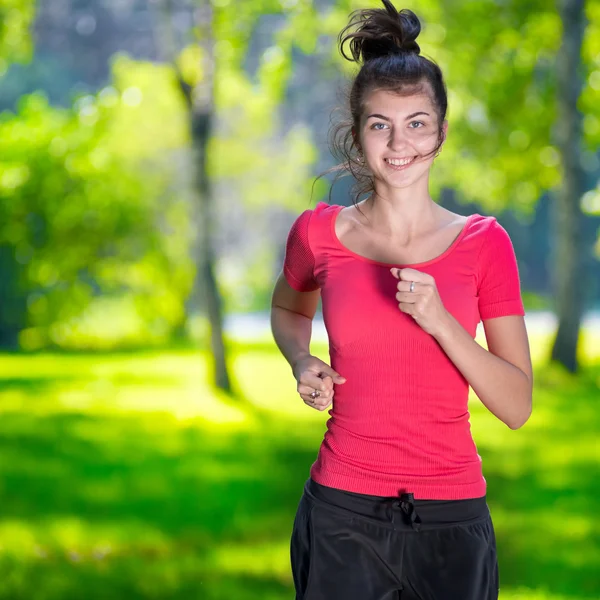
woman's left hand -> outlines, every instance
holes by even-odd
[[[431,335],[435,336],[441,333],[448,323],[449,315],[442,302],[438,292],[434,278],[430,275],[411,268],[398,269],[392,267],[391,272],[398,280],[396,298],[399,302],[399,310],[413,317],[415,321],[423,330]],[[410,291],[411,282],[414,282],[413,291]]]

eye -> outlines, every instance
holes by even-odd
[[[374,123],[371,127],[371,129],[376,130],[380,130],[382,129],[377,127],[380,126],[380,125],[385,128],[386,124],[381,122],[376,122],[378,123]]]
[[[416,123],[420,123],[422,126],[426,126],[425,125],[423,122],[419,121],[412,121],[411,124],[412,125]],[[410,127],[413,128],[421,128],[419,127]]]

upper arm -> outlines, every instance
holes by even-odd
[[[301,292],[294,289],[287,280],[282,271],[279,275],[275,284],[271,303],[272,307],[280,307],[303,315],[313,320],[316,313],[320,296],[320,288],[311,291]]]
[[[478,295],[479,311],[484,327],[488,351],[514,365],[526,374],[529,380],[532,381],[532,369],[529,344],[524,318],[525,312],[522,300],[518,264],[512,243],[507,232],[494,218],[490,223],[481,247],[478,259]]]
[[[316,312],[320,295],[320,287],[314,275],[315,259],[309,236],[310,221],[313,213],[313,209],[307,209],[298,216],[293,223],[287,237],[283,268],[276,282],[272,299],[272,306],[278,306],[304,315],[312,319]]]
[[[515,366],[525,373],[531,383],[533,382],[533,375],[529,344],[524,317],[519,315],[510,315],[484,320],[483,324],[488,348],[490,352]]]
[[[290,286],[298,292],[308,292],[316,290],[320,287],[314,276],[315,258],[310,241],[309,229],[313,210],[308,208],[296,218],[289,231],[286,242],[285,255],[283,265],[283,274]]]
[[[493,218],[484,234],[477,261],[477,290],[479,315],[482,321],[511,315],[524,317],[525,313],[521,295],[519,271],[517,260],[511,240],[506,230]]]

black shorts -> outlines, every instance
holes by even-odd
[[[290,546],[292,570],[297,600],[498,600],[499,585],[495,535],[486,497],[463,500],[415,500],[412,494],[389,498],[354,493],[323,486],[309,478],[305,485],[294,522]]]

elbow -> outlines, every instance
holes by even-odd
[[[532,413],[532,404],[530,399],[529,401],[527,409],[520,414],[515,416],[512,420],[506,421],[506,425],[512,430],[516,430],[522,428],[529,419]]]
[[[507,426],[512,430],[517,430],[521,428],[526,422],[529,419],[523,419],[525,420],[507,422]]]
[[[520,429],[529,419],[532,413],[533,380],[531,373],[527,378],[528,384],[523,392],[524,396],[525,396],[520,403],[522,409],[509,420],[506,421],[506,425],[512,430]]]

